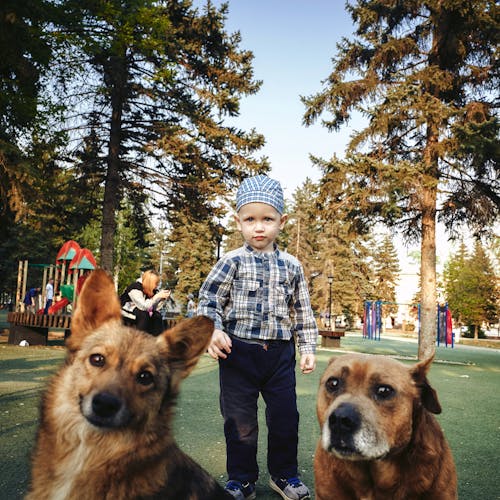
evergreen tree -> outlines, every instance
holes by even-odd
[[[477,277],[475,282],[477,295],[480,297],[480,307],[474,323],[476,327],[475,335],[477,338],[477,330],[481,324],[490,325],[499,321],[500,307],[500,299],[499,278],[495,271],[491,260],[480,241],[476,240],[474,250],[470,266],[474,273]]]
[[[498,279],[494,271],[491,261],[480,242],[475,243],[473,254],[469,256],[464,243],[462,242],[458,251],[446,264],[444,274],[446,298],[454,319],[461,325],[466,325],[474,331],[474,337],[478,338],[480,327],[484,324],[490,324],[498,321],[500,296],[498,286]]]
[[[257,91],[261,83],[253,80],[252,53],[239,49],[240,37],[238,33],[228,35],[223,28],[228,5],[217,8],[208,1],[202,12],[192,7],[191,0],[113,0],[106,2],[95,2],[91,0],[66,0],[62,5],[64,12],[60,24],[68,50],[60,65],[73,70],[73,80],[65,79],[60,87],[73,106],[79,128],[92,128],[106,141],[101,150],[105,165],[102,221],[101,266],[112,270],[116,212],[123,193],[138,185],[161,201],[170,222],[176,225],[176,214],[189,207],[192,218],[201,220],[221,210],[219,198],[248,172],[261,170],[263,163],[252,159],[252,153],[263,145],[263,138],[254,131],[246,132],[223,124],[224,117],[238,115],[240,97]]]
[[[61,138],[50,129],[49,119],[57,109],[43,94],[43,80],[52,61],[53,48],[44,31],[53,14],[50,3],[44,0],[5,0],[0,3],[0,120],[0,273],[2,277],[2,286],[15,291],[18,265],[18,261],[26,259],[40,263],[52,262],[54,256],[51,252],[56,248],[62,231],[62,224],[51,224],[43,210],[50,208],[51,201],[44,199],[48,196],[53,200],[59,199],[58,183],[61,179],[59,172],[53,169],[54,152]],[[38,227],[42,229],[39,234],[34,234]]]
[[[498,29],[499,13],[495,0],[417,0],[406,2],[387,0],[359,0],[346,5],[358,29],[353,40],[344,39],[339,45],[332,72],[320,93],[304,99],[307,109],[304,120],[309,125],[323,115],[332,114],[322,122],[331,130],[337,130],[348,122],[353,113],[361,113],[369,119],[366,128],[353,134],[345,159],[332,158],[329,162],[317,162],[324,168],[325,184],[330,188],[330,205],[344,208],[345,216],[356,220],[358,230],[366,230],[376,219],[401,228],[408,239],[420,239],[422,288],[421,331],[419,342],[419,359],[434,353],[436,333],[436,276],[435,229],[437,216],[452,230],[467,222],[477,233],[489,230],[499,216],[500,202],[498,194],[499,121],[495,113],[499,84],[497,50],[500,33]]]
[[[185,213],[184,224],[177,225],[168,235],[168,246],[166,250],[166,263],[165,270],[167,282],[174,292],[175,300],[181,304],[185,304],[187,295],[191,293],[196,296],[203,282],[216,261],[216,239],[207,239],[207,228],[211,225],[211,220],[200,220],[194,221],[189,218],[189,213]]]
[[[308,177],[302,185],[295,190],[291,204],[291,208],[288,214],[288,218],[285,228],[288,234],[287,251],[298,259],[301,263],[307,280],[321,271],[322,265],[318,256],[318,241],[320,236],[321,226],[319,222],[317,201],[318,197],[318,186],[313,183]]]
[[[368,236],[354,235],[348,222],[343,221],[334,214],[322,212],[322,223],[321,234],[318,244],[317,260],[321,265],[321,273],[314,281],[311,296],[312,302],[322,313],[330,312],[330,279],[332,279],[331,291],[331,308],[333,316],[345,315],[349,322],[353,322],[354,318],[362,316],[363,302],[373,296],[373,273],[369,262],[370,252],[370,240]]]
[[[445,292],[446,300],[450,308],[454,320],[461,324],[463,324],[461,306],[462,306],[463,292],[465,290],[464,279],[469,257],[466,245],[463,240],[460,243],[458,251],[445,262],[443,273],[443,277],[445,285]]]
[[[396,249],[390,236],[386,234],[375,246],[373,254],[374,280],[374,287],[376,291],[378,300],[391,303],[396,302],[396,288],[401,270]],[[383,304],[382,310],[382,314],[384,318],[397,312],[398,308],[397,304]]]
[[[24,193],[29,190],[29,181],[35,174],[29,163],[24,146],[29,140],[35,128],[43,122],[45,109],[42,99],[42,79],[51,61],[52,51],[50,44],[44,34],[44,27],[50,17],[51,10],[48,2],[41,0],[28,0],[21,2],[14,0],[4,0],[0,5],[0,51],[2,55],[0,59],[0,216],[4,217],[10,213],[14,217],[22,212],[24,207]]]

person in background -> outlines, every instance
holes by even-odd
[[[161,314],[158,310],[161,306],[161,302],[170,298],[171,293],[170,290],[157,290],[160,279],[159,273],[153,270],[146,270],[140,278],[127,287],[120,298],[122,306],[122,313],[125,323],[134,326],[138,329],[156,336],[163,332],[163,322]]]
[[[195,315],[196,311],[196,305],[194,301],[194,295],[190,293],[187,297],[188,299],[187,305],[186,316],[187,318],[191,318]]]
[[[32,312],[32,313],[36,312],[36,308],[35,299],[39,294],[42,288],[38,287],[34,287],[29,289],[25,296],[23,300],[23,302],[25,306],[25,310],[28,312]]]
[[[52,304],[54,296],[54,279],[50,278],[46,286],[46,301],[44,309],[44,314],[48,314],[49,309]]]
[[[208,354],[219,361],[220,391],[220,407],[223,418],[226,443],[228,480],[225,490],[237,500],[256,498],[255,485],[259,471],[257,460],[258,429],[257,404],[260,392],[265,402],[268,433],[267,464],[270,475],[269,486],[287,500],[304,500],[310,498],[309,490],[299,478],[297,458],[299,413],[297,409],[295,369],[296,360],[294,335],[297,335],[301,371],[304,375],[315,370],[315,353],[318,331],[310,303],[307,285],[301,264],[296,258],[278,249],[276,239],[285,222],[283,193],[279,182],[262,175],[244,180],[237,192],[235,221],[245,241],[242,247],[226,254],[213,267],[200,290],[198,313],[214,320],[214,331],[208,349]]]

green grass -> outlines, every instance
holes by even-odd
[[[430,376],[431,382],[438,392],[443,412],[438,418],[446,434],[456,461],[459,486],[459,498],[466,500],[500,500],[500,481],[498,473],[498,451],[500,447],[500,350],[471,348],[460,346],[454,349],[438,348]],[[46,379],[62,361],[65,352],[59,347],[24,348],[0,344],[0,353],[0,490],[2,498],[14,499],[23,498],[29,479],[29,456],[33,443],[37,423],[39,396]],[[225,479],[225,449],[221,418],[218,407],[218,374],[216,362],[204,356],[195,370],[183,384],[174,427],[178,444],[222,483]],[[303,480],[313,489],[313,455],[319,433],[315,409],[316,393],[320,376],[333,352],[357,351],[392,355],[411,364],[416,358],[417,344],[384,338],[381,342],[364,340],[358,336],[347,335],[342,341],[342,349],[334,350],[318,349],[318,369],[311,375],[297,375],[297,390],[300,415],[299,467]],[[262,500],[278,500],[278,496],[267,488],[268,475],[266,468],[266,429],[264,419],[264,406],[261,401],[259,409],[260,424],[259,453],[261,477],[257,485],[257,497]]]

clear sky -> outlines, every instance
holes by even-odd
[[[310,161],[309,154],[326,159],[332,158],[333,153],[342,158],[351,133],[362,128],[362,121],[352,121],[338,132],[328,132],[319,122],[309,128],[301,124],[305,109],[299,97],[318,93],[322,88],[322,81],[327,78],[332,69],[331,59],[336,55],[337,45],[343,37],[352,38],[355,28],[342,0],[228,0],[229,10],[226,26],[228,32],[240,31],[242,39],[239,47],[253,51],[255,79],[264,81],[260,90],[257,94],[242,99],[240,114],[235,124],[246,131],[254,128],[265,136],[266,144],[260,154],[268,157],[272,168],[270,175],[280,181],[284,189],[286,198],[290,199],[295,189],[303,184],[307,177],[318,181],[321,173]],[[438,257],[442,264],[448,256],[449,249],[442,228],[438,227]],[[402,260],[408,261],[407,253],[420,247],[405,248],[400,241],[395,241]],[[220,6],[223,0],[212,0],[214,5]],[[205,0],[195,0],[195,5],[203,5]]]
[[[329,159],[334,153],[342,157],[350,132],[347,128],[339,133],[329,133],[319,124],[307,128],[301,124],[305,108],[300,99],[301,95],[308,96],[321,90],[323,80],[329,75],[332,66],[331,59],[342,36],[350,36],[354,30],[351,20],[344,8],[344,0],[229,0],[229,12],[226,27],[229,32],[240,31],[242,37],[241,48],[251,50],[254,55],[254,68],[255,78],[263,81],[261,89],[257,94],[242,99],[240,116],[235,124],[246,130],[254,128],[265,136],[266,144],[261,154],[268,157],[272,168],[270,175],[281,182],[287,198],[291,197],[295,188],[301,185],[307,177],[317,181],[321,174],[309,161],[309,154]],[[213,4],[220,5],[222,1],[218,0]]]

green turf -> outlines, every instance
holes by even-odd
[[[438,394],[444,411],[438,418],[445,431],[454,455],[457,467],[460,500],[500,500],[500,481],[498,473],[498,451],[500,447],[500,350],[472,348],[460,346],[454,349],[439,348],[429,377]],[[40,391],[46,379],[57,367],[64,357],[64,351],[58,347],[25,348],[1,344],[0,349],[0,489],[2,498],[15,500],[24,496],[29,479],[29,457],[36,429]],[[183,384],[174,427],[179,445],[222,483],[225,479],[225,450],[222,423],[218,408],[218,382],[217,363],[205,355],[195,370]],[[328,360],[335,352],[356,351],[393,355],[410,364],[416,359],[417,345],[412,342],[384,339],[380,342],[364,340],[358,336],[347,335],[343,340],[340,350],[318,350],[318,369],[311,375],[297,375],[297,390],[300,415],[299,467],[303,480],[313,489],[313,455],[319,432],[315,411],[315,400],[319,378]],[[257,485],[258,499],[278,500],[279,496],[267,488],[268,475],[266,469],[266,431],[264,419],[264,404],[260,402],[260,420],[259,461],[262,476]]]

